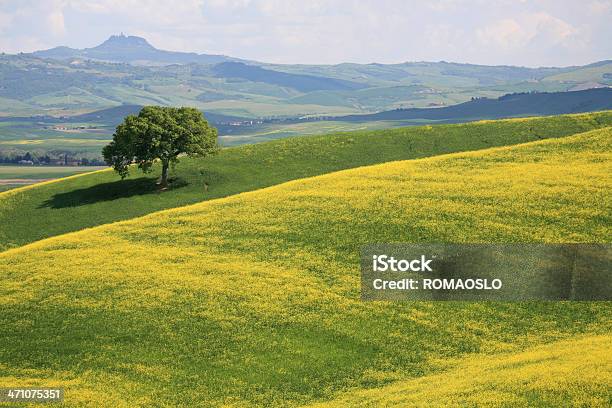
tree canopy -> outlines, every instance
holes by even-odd
[[[217,129],[209,125],[200,111],[194,108],[184,107],[179,108],[155,106],[146,106],[136,115],[128,115],[121,124],[117,126],[112,142],[103,148],[103,155],[106,162],[110,165],[124,178],[129,174],[129,166],[135,162],[144,173],[151,171],[151,167],[156,160],[160,160],[162,167],[160,186],[166,188],[168,183],[168,169],[170,165],[178,162],[179,155],[184,154],[192,156],[207,156],[218,151],[218,138]]]

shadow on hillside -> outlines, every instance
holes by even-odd
[[[54,195],[39,206],[39,208],[61,208],[74,207],[92,204],[99,202],[108,201],[140,195],[155,194],[159,194],[185,186],[189,183],[179,178],[170,179],[170,185],[168,190],[161,192],[158,186],[156,178],[141,177],[136,179],[129,179],[99,184],[91,187],[79,189],[63,193],[59,193]]]

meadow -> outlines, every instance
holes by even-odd
[[[116,124],[112,123],[99,124],[91,122],[62,124],[54,122],[50,123],[43,123],[34,121],[12,120],[5,118],[0,122],[0,153],[6,154],[12,152],[23,155],[28,152],[42,156],[50,152],[68,152],[69,156],[84,157],[95,159],[101,159],[101,149],[112,140],[112,136]],[[332,121],[319,120],[300,122],[274,122],[243,126],[222,126],[220,130],[221,135],[219,139],[221,145],[226,147],[261,142],[295,136],[328,134],[334,132],[339,132],[380,129],[434,123],[435,121],[412,120],[400,121],[387,121],[351,122],[338,120]],[[53,130],[50,126],[64,126],[71,129],[77,126],[96,127],[95,129],[71,130]]]
[[[570,135],[570,127],[545,119],[476,124],[456,140],[452,135],[462,127],[449,127],[437,137],[424,136],[418,151],[418,137],[397,137],[423,155],[439,150],[493,143],[506,125],[513,128],[517,145],[366,166],[303,179],[42,240],[0,254],[0,385],[24,384],[66,387],[66,406],[297,406],[314,403],[334,406],[409,403],[421,394],[440,407],[487,404],[491,406],[609,406],[611,308],[608,302],[362,302],[359,297],[359,248],[372,242],[611,242],[612,127]],[[367,158],[384,148],[398,152],[398,146],[384,143],[385,134],[376,134],[377,150],[361,152]],[[545,129],[548,123],[551,137],[564,128],[567,137],[528,142]],[[342,157],[342,145],[355,136],[337,135],[334,159]],[[272,145],[275,163],[294,151]],[[47,184],[54,187],[95,176],[89,175]],[[592,116],[583,116],[573,130],[595,121]],[[16,192],[24,196],[43,187],[32,187]],[[15,193],[4,193],[3,200],[17,200]],[[477,129],[491,125],[479,137]],[[244,154],[258,147],[248,145]],[[307,137],[294,143],[310,143]]]
[[[1,156],[7,156],[11,153],[23,155],[27,152],[40,156],[53,152],[56,156],[58,152],[66,152],[71,156],[86,157],[91,159],[101,157],[100,150],[111,140],[114,127],[106,123],[86,122],[80,123],[76,122],[66,123],[59,123],[57,119],[47,122],[42,118],[17,118],[5,117],[0,119],[0,152]],[[87,129],[76,129],[83,126]]]
[[[50,179],[61,178],[80,173],[94,171],[103,169],[105,167],[95,166],[83,166],[79,167],[75,166],[44,166],[0,165],[0,181],[3,179]]]
[[[227,62],[212,66],[197,59],[187,58],[191,63],[184,65],[172,63],[162,58],[150,65],[124,63],[129,61],[111,54],[101,57],[96,61],[76,51],[74,57],[80,61],[75,65],[52,52],[43,54],[0,55],[0,69],[3,74],[3,86],[0,90],[0,116],[27,116],[45,114],[61,116],[126,104],[180,106],[193,106],[205,111],[248,118],[317,115],[323,116],[377,112],[391,109],[451,105],[480,97],[497,97],[507,93],[526,91],[566,91],[574,88],[610,85],[610,60],[580,67],[531,69],[522,67],[500,66],[496,67],[442,62],[420,62],[396,64],[282,65],[249,62],[245,65]],[[118,46],[121,53],[131,48],[130,56],[141,52],[140,46],[126,43]],[[351,86],[338,87],[338,81]],[[106,44],[112,48],[118,45]]]
[[[159,173],[158,166],[149,176],[136,172],[123,181],[110,169],[39,185],[34,188],[17,189],[0,194],[0,250],[22,245],[41,239],[85,228],[144,215],[152,212],[259,189],[292,180],[340,170],[390,161],[422,158],[436,155],[526,142],[548,138],[560,137],[612,125],[612,112],[606,112],[549,117],[486,121],[464,124],[427,126],[330,134],[321,136],[300,137],[223,149],[217,156],[203,159],[182,158],[171,175],[174,179],[170,190],[160,194],[155,184]]]
[[[232,129],[219,137],[221,145],[230,147],[245,144],[257,143],[290,137],[309,135],[324,135],[332,133],[345,132],[351,132],[367,130],[378,130],[409,126],[428,125],[436,124],[436,121],[416,120],[382,120],[362,122],[356,122],[337,120],[323,120],[299,122],[293,123],[289,122],[267,123],[251,127]],[[449,121],[454,123],[463,121]]]
[[[420,406],[424,400],[431,406],[497,406],[530,407],[538,406],[557,407],[569,405],[595,407],[609,405],[609,386],[611,382],[609,351],[612,346],[612,335],[596,336],[583,336],[532,348],[522,352],[504,354],[497,356],[476,356],[460,363],[449,371],[400,382],[377,389],[347,393],[333,401],[311,405],[310,408],[371,407],[391,406]]]
[[[265,105],[259,114],[249,116],[249,112],[224,112],[232,116],[219,114],[216,109],[224,105],[236,107],[236,100],[221,101],[216,99],[205,113],[212,124],[218,128],[220,144],[225,147],[277,139],[291,136],[325,134],[342,131],[368,130],[407,126],[458,123],[488,119],[538,116],[607,110],[612,109],[612,89],[603,88],[571,92],[536,93],[529,91],[492,98],[494,91],[482,98],[463,103],[455,104],[469,98],[467,89],[456,103],[441,105],[432,101],[432,107],[421,109],[380,111],[376,113],[344,116],[336,116],[355,112],[348,111],[314,115],[287,112],[280,116],[265,114],[265,110],[274,111],[273,105]],[[142,105],[122,105],[69,117],[67,112],[54,116],[0,117],[0,156],[9,157],[24,156],[28,151],[36,157],[52,154],[56,158],[64,154],[77,159],[84,158],[101,161],[101,149],[111,138],[115,128],[127,114],[135,114],[141,109]],[[375,88],[349,92],[365,93],[375,101],[381,98],[382,89]],[[407,91],[424,92],[428,89],[421,86],[398,86],[396,92],[400,95]],[[284,103],[284,108],[291,108],[293,103]],[[434,93],[429,96],[437,99],[440,94]],[[178,101],[171,101],[177,106],[185,103]],[[354,99],[349,98],[349,105],[354,106]],[[202,97],[215,96],[204,92]],[[179,86],[185,93],[187,88]],[[305,96],[307,101],[311,94]]]
[[[18,187],[52,179],[61,178],[81,173],[99,170],[104,168],[95,166],[81,167],[55,166],[31,166],[9,165],[0,165],[0,191],[3,191]]]

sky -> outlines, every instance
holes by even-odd
[[[122,33],[144,37],[154,46],[161,49],[225,55],[271,63],[333,64],[344,62],[369,63],[395,63],[409,61],[448,61],[492,65],[549,66],[581,65],[612,58],[612,0],[313,0],[8,0],[0,0],[0,51],[9,53],[26,52],[64,45],[76,48],[94,47],[111,35]]]

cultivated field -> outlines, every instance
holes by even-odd
[[[286,163],[267,184],[309,175],[309,164],[330,163],[321,173],[348,167],[365,166],[295,181],[54,237],[0,253],[0,344],[0,385],[24,384],[66,387],[67,406],[174,406],[178,405],[291,406],[318,403],[340,406],[409,403],[421,394],[437,405],[550,406],[609,406],[611,306],[606,302],[418,302],[408,303],[362,302],[359,297],[359,248],[372,242],[611,242],[612,128],[605,126],[609,113],[545,119],[495,122],[437,128],[335,136],[328,139],[328,149],[313,150],[310,138],[270,143],[269,164],[260,174],[275,174],[273,163]],[[70,184],[112,175],[105,172],[2,194],[4,213],[22,208],[84,186]],[[217,179],[207,178],[210,190],[223,184],[232,167],[221,167],[222,159],[237,154],[265,165],[262,147],[248,146],[217,156]],[[154,211],[130,197],[117,197],[115,219],[136,215],[119,209],[141,205],[140,213]],[[442,154],[451,151],[476,149],[486,144],[521,144],[462,153]],[[362,137],[374,143],[375,150],[351,150]],[[27,243],[43,236],[30,233],[6,242]],[[180,205],[179,189],[149,197],[173,197],[174,206]],[[56,213],[67,223],[83,215],[70,212]],[[303,161],[282,161],[304,148]],[[402,158],[399,151],[414,159],[367,165]],[[266,186],[242,184],[243,191]],[[532,139],[566,136],[537,142]],[[242,167],[243,181],[250,174]]]
[[[4,191],[9,189],[51,180],[53,179],[66,177],[71,175],[89,172],[103,169],[104,167],[89,166],[85,167],[53,166],[28,166],[6,165],[0,165],[0,191]]]
[[[270,186],[295,179],[323,174],[334,171],[390,161],[411,159],[559,137],[612,125],[612,112],[496,121],[487,121],[465,124],[413,127],[293,138],[266,143],[223,149],[219,155],[204,160],[183,158],[172,175],[174,180],[170,191],[159,194],[155,184],[160,169],[156,167],[151,175],[144,176],[136,171],[127,179],[122,181],[110,170],[43,185],[33,189],[17,190],[0,196],[0,249],[22,245],[43,238],[115,221],[128,219],[155,211],[222,197]]]
[[[387,386],[365,391],[352,392],[330,402],[314,404],[310,408],[405,406],[419,406],[424,401],[433,406],[503,406],[524,407],[581,405],[591,407],[606,407],[609,402],[609,386],[611,382],[609,350],[612,346],[612,335],[580,336],[576,339],[555,342],[516,353],[504,353],[497,356],[476,356],[461,362],[449,371],[400,382]]]

